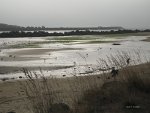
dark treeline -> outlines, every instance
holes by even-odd
[[[65,27],[51,28],[43,26],[39,27],[35,27],[31,26],[25,27],[13,25],[11,25],[0,23],[0,31],[32,31],[47,30],[52,30],[50,31],[55,30],[113,30],[111,29],[117,30],[119,29],[122,30],[125,28],[117,26],[115,27],[101,27],[103,26],[95,27]]]
[[[78,30],[69,32],[60,33],[54,32],[55,33],[50,33],[43,31],[26,32],[22,31],[16,31],[6,32],[0,33],[0,37],[4,38],[7,37],[5,38],[10,37],[37,37],[52,36],[64,36],[79,35],[100,35],[115,34],[120,34],[131,33],[146,32],[150,32],[150,29],[146,29],[148,30],[121,30],[113,31],[115,30],[107,31],[91,31],[87,30],[83,31]]]
[[[47,29],[43,26],[39,27],[31,27],[33,26],[24,27],[15,25],[11,25],[0,23],[0,31],[31,31],[42,30]]]

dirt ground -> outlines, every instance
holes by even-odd
[[[112,76],[109,74],[104,74],[102,75],[98,75],[82,76],[78,77],[74,76],[75,77],[54,78],[48,79],[48,81],[52,86],[52,90],[58,95],[55,97],[60,97],[55,99],[56,102],[64,102],[69,105],[72,106],[73,106],[74,102],[74,99],[76,99],[80,97],[84,91],[95,86],[96,85],[100,87],[102,86],[104,82],[108,82],[113,80],[114,79],[109,79],[107,78]],[[14,111],[17,113],[32,113],[30,102],[29,102],[21,84],[24,84],[26,80],[15,80],[11,81],[4,81],[6,82],[0,81],[0,113],[6,113],[10,111]],[[144,76],[142,76],[146,79],[150,79],[150,75],[149,64],[140,64],[142,65],[134,66],[134,68],[134,69],[139,71],[140,69],[140,72],[144,73]],[[123,74],[120,74],[125,70],[120,70],[119,75],[117,79],[117,80],[121,79]],[[133,65],[132,67],[127,67],[130,68],[128,69],[133,68]]]
[[[64,102],[69,105],[71,106],[73,105],[73,101],[74,99],[79,97],[84,90],[82,89],[85,89],[92,86],[93,85],[94,87],[95,83],[96,83],[101,86],[103,83],[103,79],[99,79],[99,77],[100,77],[104,78],[100,75],[95,75],[97,76],[92,75],[92,76],[73,77],[67,78],[51,79],[50,78],[48,82],[53,86],[52,90],[57,93],[57,96],[55,97],[60,97],[55,99],[56,102]],[[30,110],[30,104],[24,91],[21,84],[25,82],[25,80],[16,80],[12,81],[0,82],[0,112],[5,113],[9,112],[10,111],[14,111],[17,113],[32,113],[32,110]],[[90,82],[90,86],[89,85]]]

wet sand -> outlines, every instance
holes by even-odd
[[[35,49],[31,48],[33,49],[29,48],[31,49],[19,49],[11,52],[7,52],[2,56],[0,56],[1,61],[8,61],[6,62],[11,61],[27,61],[40,60],[44,60],[40,58],[42,55],[46,55],[50,56],[52,52],[60,51],[75,50],[82,50],[82,48],[66,48],[54,49],[42,48],[44,49],[38,48],[33,48]]]
[[[81,48],[68,48],[54,49],[49,49],[45,48],[47,49],[43,48],[44,49],[38,48],[39,49],[34,48],[36,49],[24,49],[17,51],[13,52],[9,52],[8,54],[21,55],[41,55],[47,53],[56,51],[60,51],[73,50],[81,50]]]
[[[136,36],[131,36],[127,37],[122,37],[118,39],[116,39],[112,38],[114,40],[120,41],[121,45],[117,46],[110,43],[96,44],[77,44],[71,45],[59,44],[45,44],[44,43],[43,48],[38,48],[10,49],[2,50],[0,58],[1,59],[2,57],[3,61],[0,61],[0,73],[2,74],[6,74],[11,73],[11,75],[5,75],[8,76],[16,76],[14,75],[18,73],[21,68],[31,68],[28,70],[37,70],[40,68],[38,67],[45,68],[42,70],[47,71],[48,71],[50,67],[51,69],[55,70],[55,68],[63,69],[61,73],[55,71],[51,72],[56,75],[58,74],[62,75],[63,74],[73,73],[73,68],[71,69],[65,69],[65,65],[66,66],[70,66],[74,64],[75,61],[78,67],[77,68],[80,72],[88,70],[87,69],[87,68],[80,65],[85,65],[86,63],[90,65],[92,65],[90,64],[96,65],[96,60],[100,58],[105,58],[105,56],[113,54],[117,54],[117,51],[130,51],[128,50],[134,51],[135,48],[139,48],[145,51],[142,53],[146,53],[145,55],[149,56],[148,50],[149,46],[149,42],[147,42],[139,41],[146,38],[145,36],[138,37]],[[104,39],[108,41],[108,39],[110,40],[111,38],[102,38],[104,41]],[[82,58],[83,56],[86,60],[86,61]],[[64,67],[64,68],[61,67],[59,68],[60,65]]]
[[[7,62],[11,61],[13,63],[15,61],[28,61],[41,60],[41,58],[37,56],[31,56],[33,57],[29,56],[16,56],[15,54],[15,58],[13,57],[9,57],[9,55],[5,56],[1,56],[0,59],[3,59],[0,61]]]
[[[0,74],[6,74],[13,73],[22,72],[23,69],[28,69],[26,70],[33,71],[40,70],[40,69],[44,71],[49,71],[54,70],[65,69],[73,67],[74,66],[49,66],[45,67],[47,66],[39,67],[19,67],[15,66],[17,67],[9,66],[0,66]]]
[[[150,37],[145,38],[147,39],[141,40],[144,41],[150,42]]]

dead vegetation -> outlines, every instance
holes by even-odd
[[[115,67],[115,69],[118,69],[118,74],[116,77],[112,77],[112,74],[107,70],[102,74],[94,75],[78,76],[68,77],[64,76],[63,78],[45,77],[42,72],[42,69],[40,75],[34,72],[29,71],[26,69],[23,70],[25,74],[28,79],[19,81],[19,87],[24,94],[23,98],[27,102],[23,104],[26,106],[26,110],[30,113],[111,113],[149,113],[150,109],[149,110],[150,99],[149,95],[150,91],[149,86],[150,88],[150,80],[149,76],[150,72],[149,67],[150,69],[150,64],[149,62],[139,65],[140,61],[138,62],[132,61],[132,66],[130,64],[131,62],[127,62],[128,57],[129,59],[130,54],[122,53],[118,53],[118,56],[114,56],[108,57],[107,61],[100,58],[98,62],[99,64],[99,68],[105,67],[107,69],[111,69],[111,67]],[[27,110],[29,107],[30,111]]]

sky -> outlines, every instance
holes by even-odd
[[[150,28],[150,0],[0,0],[0,23],[4,23],[13,25],[28,26],[36,26],[57,27],[74,27],[105,26],[121,26],[127,28]]]

